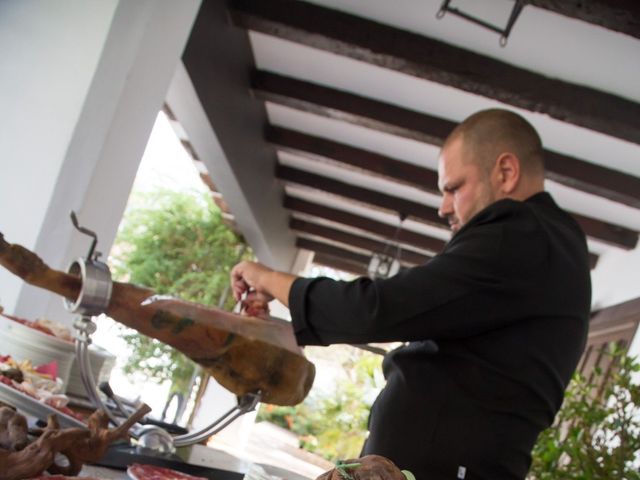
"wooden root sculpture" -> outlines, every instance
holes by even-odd
[[[69,465],[62,466],[54,463],[46,469],[51,473],[56,473],[73,476],[78,474],[85,463],[95,463],[102,458],[110,444],[117,440],[126,438],[131,427],[152,409],[148,405],[143,404],[125,421],[117,427],[112,429],[108,429],[109,417],[103,410],[98,410],[91,415],[88,421],[89,435],[69,448],[60,448],[59,452],[67,458]],[[50,417],[47,429],[57,429],[57,417]]]
[[[28,445],[28,428],[26,418],[16,412],[13,408],[3,405],[0,409],[0,449],[12,451],[19,451]]]
[[[21,480],[40,475],[46,470],[52,473],[62,473],[66,475],[75,475],[80,472],[84,463],[96,462],[102,457],[111,443],[119,438],[125,438],[130,427],[151,410],[147,405],[143,405],[120,426],[114,429],[107,429],[108,419],[106,413],[100,410],[95,412],[89,419],[89,429],[79,428],[59,429],[56,415],[49,415],[47,427],[37,432],[39,436],[35,441],[25,446],[22,445],[22,437],[20,446],[13,444],[0,449],[0,480]],[[3,412],[7,420],[7,425],[20,425],[27,422],[21,415],[14,412]],[[68,465],[61,467],[55,463],[56,457],[59,453],[67,457]]]
[[[207,307],[174,299],[154,298],[151,290],[130,284],[114,282],[110,303],[105,313],[116,320],[142,333],[172,346],[199,364],[223,386],[237,395],[262,391],[262,401],[279,405],[295,405],[304,399],[311,387],[316,369],[305,357],[292,339],[289,325],[283,322],[241,316],[212,307]],[[7,243],[0,232],[0,264],[28,283],[61,295],[72,301],[77,298],[81,289],[81,278],[51,269],[38,256],[21,246]]]
[[[88,437],[90,431],[83,429],[76,428],[61,430],[47,429],[38,439],[21,450],[17,451],[0,450],[0,480],[20,480],[30,478],[41,473],[53,463],[56,453],[63,449],[71,448],[76,443]]]

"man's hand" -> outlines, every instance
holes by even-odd
[[[254,291],[261,295],[264,300],[268,302],[275,298],[279,300],[283,305],[288,306],[288,300],[289,292],[294,281],[297,277],[287,273],[275,271],[257,262],[244,261],[237,264],[231,271],[231,285],[234,297],[236,301],[240,301],[242,296],[245,292]]]
[[[342,468],[339,465],[335,468],[319,476],[316,480],[406,480],[406,478],[400,469],[391,461],[384,457],[376,455],[368,455],[359,459],[348,460],[344,461],[345,464],[350,465],[356,464],[357,466]]]
[[[231,272],[231,285],[234,297],[236,301],[240,301],[243,294],[252,290],[269,297],[268,302],[274,298],[265,289],[263,277],[267,274],[274,271],[259,263],[247,261],[243,261],[234,266]]]

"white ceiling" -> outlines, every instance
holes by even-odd
[[[403,0],[391,2],[387,0],[317,0],[312,2],[438,39],[542,74],[593,87],[640,102],[640,40],[530,6],[525,7],[515,25],[506,47],[499,47],[499,35],[450,14],[438,21],[435,17],[441,3],[437,0]],[[626,141],[553,119],[545,115],[511,107],[490,99],[363,62],[257,32],[249,32],[257,68],[308,81],[458,122],[477,110],[498,106],[510,108],[525,116],[539,131],[546,148],[640,177],[640,146]],[[267,102],[267,111],[270,123],[361,148],[436,170],[438,148],[428,144]],[[439,199],[434,195],[327,162],[314,161],[280,152],[280,163],[356,185],[389,193],[437,207]],[[640,231],[640,210],[549,181],[546,186],[560,204],[571,211],[635,229]],[[498,24],[504,24],[514,1],[479,0],[467,1],[460,0],[452,4]],[[388,213],[357,206],[361,215],[391,224],[397,223],[397,219]],[[406,221],[405,228],[446,238],[447,234],[418,222]],[[328,199],[316,193],[316,199],[337,208],[353,211],[353,204],[334,196]],[[590,239],[591,250],[601,254],[614,247]],[[301,198],[315,195],[310,190],[288,187],[288,192]]]
[[[442,0],[305,0],[322,7],[342,11],[448,43],[548,77],[590,87],[640,103],[640,39],[527,5],[515,24],[506,47],[501,47],[498,34],[448,13],[441,20],[435,19]],[[481,109],[502,107],[517,111],[531,122],[540,134],[546,149],[640,178],[640,145],[555,119],[543,114],[516,108],[482,96],[358,60],[255,31],[249,31],[249,39],[256,68],[316,84],[455,122]],[[332,119],[266,100],[265,105],[269,124],[345,144],[433,170],[437,167],[438,147],[416,140],[349,123],[339,111]],[[278,149],[278,164],[433,207],[438,207],[438,195],[329,160],[310,158]],[[546,187],[561,205],[569,211],[640,232],[640,209],[625,205],[548,180]],[[399,223],[397,214],[306,186],[283,182],[281,187],[287,195],[395,226]],[[505,25],[515,0],[453,0],[450,4],[497,25]],[[640,266],[640,248],[628,251],[589,238],[590,250],[601,257],[595,272],[602,269],[603,260],[611,255],[620,266],[620,256],[631,259],[627,264]],[[450,238],[447,230],[408,218],[403,224],[404,229],[444,240]],[[287,212],[296,218],[380,240],[376,235],[300,213]],[[340,246],[355,251],[360,250],[350,245]],[[271,177],[262,180],[273,182]]]

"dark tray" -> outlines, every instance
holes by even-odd
[[[162,456],[150,455],[137,453],[134,447],[127,444],[116,444],[111,446],[101,460],[94,465],[124,470],[130,465],[136,463],[145,464],[149,464],[161,467],[169,468],[192,475],[204,477],[211,480],[240,480],[244,477],[243,473],[201,466],[193,465],[186,463],[176,455]]]

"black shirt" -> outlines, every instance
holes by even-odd
[[[443,251],[425,264],[407,270],[389,279],[373,280],[362,278],[347,282],[322,278],[295,280],[289,299],[295,333],[301,345],[403,341],[411,343],[388,353],[382,365],[388,383],[376,401],[370,415],[370,434],[362,453],[385,455],[403,469],[411,470],[419,480],[450,479],[524,479],[530,464],[530,452],[540,431],[550,425],[562,401],[563,393],[583,350],[587,333],[591,291],[587,249],[584,235],[575,221],[557,206],[548,193],[538,193],[524,202],[503,199],[482,210],[454,235]]]

